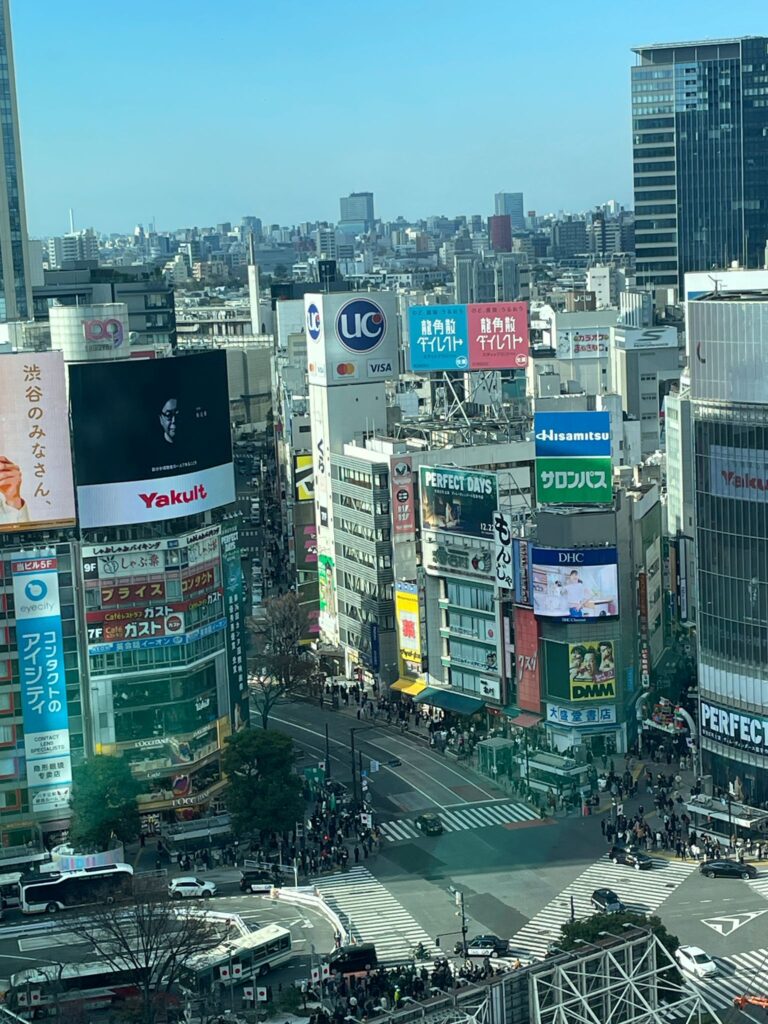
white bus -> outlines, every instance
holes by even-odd
[[[15,1013],[31,1014],[32,1018],[54,1016],[59,1009],[87,1011],[106,1007],[139,996],[140,973],[127,962],[116,961],[114,965],[105,962],[59,965],[27,969],[12,975],[5,997],[5,1005]]]
[[[261,976],[292,957],[292,942],[290,930],[275,924],[270,924],[242,937],[225,941],[212,949],[189,958],[180,973],[179,984],[184,991],[194,996],[201,996],[211,992],[217,986],[229,986]]]
[[[19,883],[20,902],[23,913],[52,913],[69,908],[99,903],[111,904],[131,896],[133,887],[133,868],[126,864],[112,864],[67,872],[23,877]]]

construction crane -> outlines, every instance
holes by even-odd
[[[753,1005],[765,1009],[768,1013],[768,997],[762,996],[743,995],[734,997],[733,1002],[734,1007],[743,1010],[746,1005]]]

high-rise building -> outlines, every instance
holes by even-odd
[[[62,269],[65,264],[86,260],[91,261],[98,261],[99,255],[99,243],[92,228],[81,231],[71,232],[63,236],[55,236],[48,239],[47,247],[48,269]]]
[[[507,214],[502,214],[489,217],[489,234],[491,246],[494,252],[511,252],[512,245],[511,232],[511,217]]]
[[[372,229],[374,221],[374,195],[370,192],[354,192],[348,196],[340,198],[340,229],[346,234],[360,234]]]
[[[0,172],[0,321],[26,319],[31,316],[32,305],[27,246],[27,230],[12,42],[9,0],[0,0],[0,129],[0,151],[2,155],[2,168]]]
[[[513,230],[525,230],[525,222],[523,196],[523,192],[508,193],[510,192],[500,192],[495,194],[495,214],[498,216],[508,215],[511,220],[511,226]]]
[[[705,292],[687,303],[687,335],[692,341],[690,351],[693,449],[694,529],[698,585],[697,645],[698,649],[699,719],[704,773],[712,776],[713,785],[739,802],[762,808],[768,799],[768,723],[765,714],[768,695],[768,512],[765,484],[768,472],[768,288],[750,290]]]
[[[768,178],[765,171],[768,153],[768,88],[765,84],[768,61],[766,36],[636,47],[638,62],[632,69],[632,105],[637,284],[681,287],[686,271],[728,267],[733,260],[750,267],[762,266],[768,230]]]

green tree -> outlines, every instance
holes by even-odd
[[[293,772],[294,753],[292,739],[278,732],[247,729],[228,737],[222,758],[222,768],[230,781],[225,798],[237,833],[248,833],[270,831],[285,832],[294,828],[296,822],[303,820],[304,806],[301,782]]]
[[[126,760],[110,756],[98,755],[74,768],[71,798],[72,820],[70,828],[70,840],[78,850],[96,852],[110,848],[116,841],[127,842],[136,838],[141,827],[136,799],[142,788],[132,775],[129,764]]]
[[[301,641],[307,634],[306,616],[295,593],[289,593],[266,602],[264,617],[257,623],[249,622],[255,672],[251,674],[249,685],[251,701],[261,717],[263,729],[267,730],[270,714],[277,703],[292,699],[306,691],[308,682],[315,670],[315,662]]]
[[[636,934],[630,927],[624,928],[625,924],[652,931],[656,936],[674,961],[674,954],[680,944],[677,937],[669,933],[659,917],[653,915],[648,917],[629,911],[609,914],[600,913],[565,924],[561,927],[561,937],[556,946],[564,951],[585,948],[581,943],[592,943],[599,945],[606,937],[604,933],[629,939]],[[682,979],[677,967],[670,966],[660,971],[660,978],[670,986],[676,987],[682,985]]]

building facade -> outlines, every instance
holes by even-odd
[[[762,266],[768,229],[768,136],[768,37],[753,37],[636,47],[637,64],[631,69],[637,285],[682,287],[686,271],[728,267],[735,260],[748,267]]]

